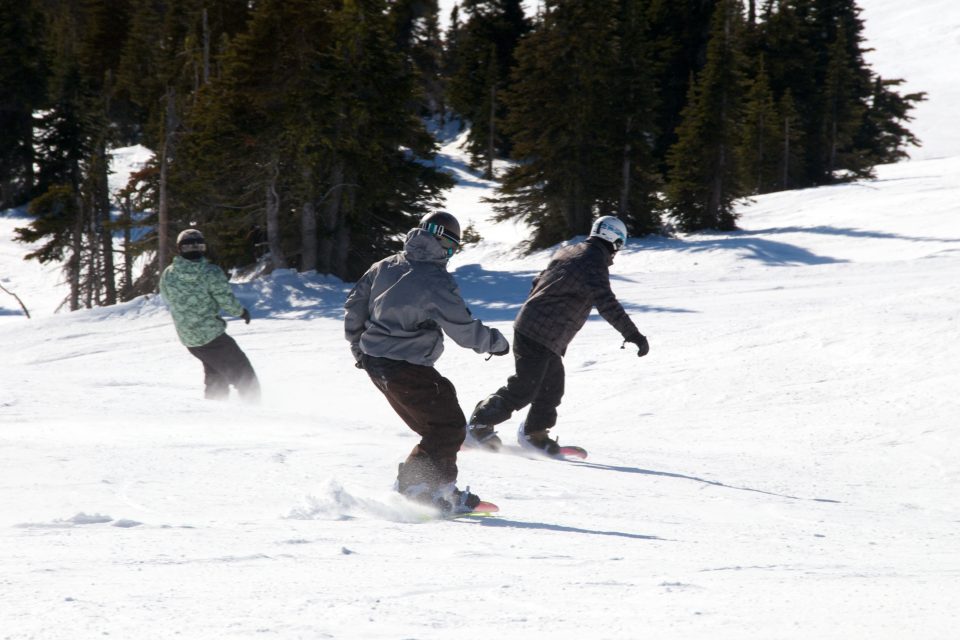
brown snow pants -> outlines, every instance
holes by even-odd
[[[457,454],[465,436],[465,418],[452,383],[432,367],[412,364],[407,362],[363,355],[361,363],[374,384],[384,395],[391,406],[408,427],[421,436],[421,440],[413,449],[402,466],[398,479],[399,488],[402,493],[410,486],[423,482],[433,487],[456,481],[458,471],[456,463]]]

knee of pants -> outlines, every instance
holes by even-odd
[[[508,419],[513,412],[513,407],[501,396],[496,394],[492,394],[478,404],[470,418],[470,423],[493,425],[498,424]]]

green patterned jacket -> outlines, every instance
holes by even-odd
[[[176,255],[172,264],[165,269],[160,280],[160,291],[170,309],[180,341],[187,347],[195,347],[207,344],[225,332],[226,322],[218,315],[221,309],[234,316],[240,316],[243,312],[243,307],[235,296],[222,269],[206,260],[191,261]]]

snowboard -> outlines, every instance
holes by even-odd
[[[459,513],[455,512],[450,513],[447,517],[452,518],[468,516],[481,517],[489,516],[499,511],[499,507],[495,504],[491,502],[481,500],[472,511]]]
[[[577,446],[565,446],[561,445],[557,454],[551,455],[536,449],[519,446],[503,444],[499,449],[495,450],[482,446],[472,446],[466,445],[461,447],[461,451],[481,451],[489,453],[495,453],[513,455],[537,459],[541,458],[565,461],[585,460],[588,456],[588,452],[584,448]]]
[[[462,512],[455,512],[445,513],[439,510],[435,519],[444,520],[452,520],[460,518],[478,518],[493,517],[495,513],[499,511],[499,507],[493,503],[485,501],[481,501],[472,511]],[[428,520],[435,518],[426,518]]]
[[[583,460],[587,458],[588,454],[584,448],[577,446],[561,446],[557,456],[547,456],[550,457],[564,459],[576,459]]]

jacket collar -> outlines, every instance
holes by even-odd
[[[613,250],[612,245],[600,238],[594,237],[589,237],[585,242],[593,246],[599,247],[606,259],[607,266],[611,266],[613,264],[615,253]]]
[[[408,260],[412,261],[446,263],[448,258],[446,252],[435,237],[424,229],[415,228],[408,233],[405,240],[403,253]]]

